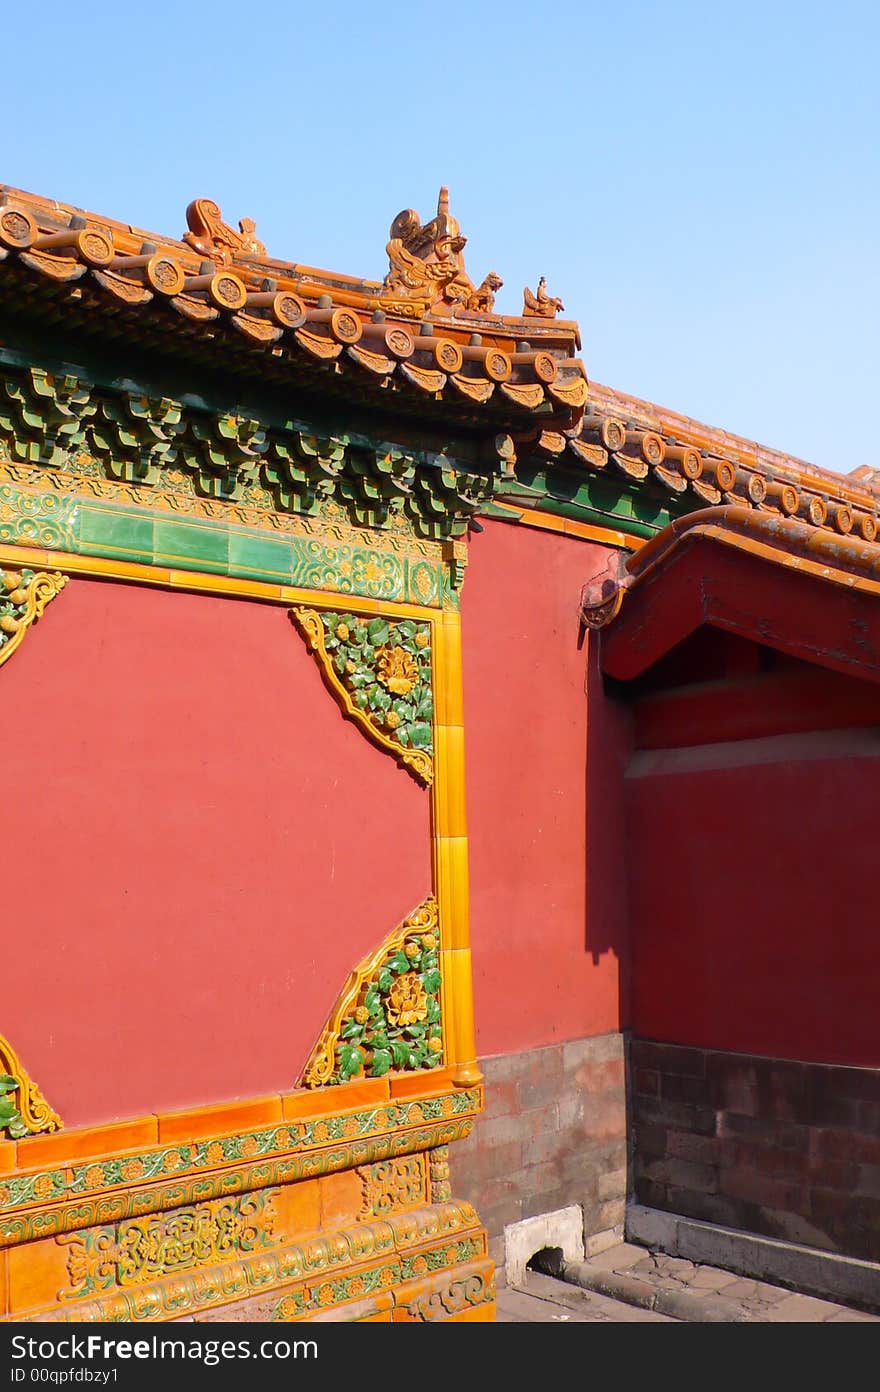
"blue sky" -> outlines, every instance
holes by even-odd
[[[288,3],[131,6],[45,0],[37,12],[25,5],[4,5],[0,181],[175,236],[183,232],[185,204],[195,195],[215,198],[230,222],[249,214],[272,255],[379,279],[387,268],[384,247],[392,217],[407,205],[430,217],[443,182],[468,240],[466,263],[475,281],[494,268],[505,280],[496,307],[512,314],[541,274],[580,324],[588,374],[598,380],[842,472],[880,460],[873,420],[880,364],[880,238],[880,7],[875,3],[636,3],[493,4]]]

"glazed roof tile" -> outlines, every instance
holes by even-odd
[[[270,257],[249,219],[231,229],[211,200],[197,199],[187,208],[187,231],[179,238],[152,234],[134,226],[0,184],[0,306],[39,324],[67,327],[113,349],[118,343],[232,372],[238,382],[301,388],[315,398],[357,402],[369,410],[393,404],[394,418],[492,432],[501,476],[500,499],[542,507],[542,489],[521,488],[516,477],[526,463],[569,476],[602,479],[661,500],[669,515],[680,517],[708,507],[741,506],[872,544],[880,531],[878,474],[865,466],[843,476],[587,379],[576,322],[560,319],[562,302],[547,293],[543,276],[534,292],[526,288],[521,316],[497,315],[493,303],[501,278],[492,271],[476,286],[466,272],[462,253],[465,241],[443,188],[436,216],[424,224],[411,208],[392,221],[387,247],[390,270],[382,283]]]
[[[587,411],[571,430],[543,430],[526,455],[532,463],[541,456],[563,470],[618,481],[664,497],[674,515],[688,514],[708,506],[743,505],[759,512],[797,519],[812,527],[873,543],[880,532],[880,489],[877,471],[861,466],[846,476],[814,466],[792,456],[592,381]]]
[[[437,217],[423,227],[416,214],[406,209],[393,221],[387,250],[391,269],[383,282],[360,279],[270,257],[247,218],[235,233],[210,200],[196,199],[187,210],[188,231],[180,239],[160,235],[0,184],[0,304],[20,310],[24,293],[30,317],[58,320],[100,339],[124,333],[128,342],[173,351],[184,348],[214,364],[234,353],[237,373],[249,354],[260,379],[296,380],[334,396],[355,396],[376,403],[392,392],[395,412],[515,430],[534,420],[557,429],[574,429],[587,400],[586,373],[577,356],[578,325],[555,318],[561,302],[547,295],[542,282],[527,298],[522,317],[495,314],[494,295],[502,281],[493,271],[478,287],[469,279],[460,253],[464,243],[443,189]]]

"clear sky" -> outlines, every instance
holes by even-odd
[[[580,324],[589,377],[842,472],[865,463],[880,466],[876,413],[880,320],[880,6],[873,0],[712,4],[709,0],[513,3],[296,2],[119,5],[47,0],[36,7],[8,2],[3,7],[0,181],[179,237],[186,205],[195,195],[215,198],[231,224],[249,214],[272,255],[380,280],[389,222],[405,206],[430,217],[442,182],[468,241],[466,264],[475,282],[492,268],[505,279],[497,309],[514,314],[541,274]]]

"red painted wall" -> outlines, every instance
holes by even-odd
[[[352,966],[430,891],[429,798],[410,777],[343,718],[284,608],[73,579],[2,672],[0,687],[5,799],[2,1029],[68,1126],[252,1095],[292,1086]]]
[[[663,1041],[827,1063],[880,1066],[880,1031],[876,1000],[878,963],[876,830],[880,816],[880,743],[876,732],[855,730],[636,755],[628,780],[631,926],[633,945],[633,1029],[640,1036]]]
[[[484,1057],[616,1029],[625,1023],[620,965],[626,951],[626,905],[623,842],[622,772],[628,737],[627,715],[605,701],[585,640],[579,649],[578,599],[583,583],[604,564],[605,549],[564,536],[488,521],[483,532],[472,538],[462,603],[467,782],[471,883],[471,920],[478,1052]]]

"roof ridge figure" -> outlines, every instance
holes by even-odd
[[[188,206],[185,213],[189,231],[184,233],[182,240],[206,258],[225,266],[242,257],[266,257],[266,246],[255,236],[256,223],[252,218],[240,218],[238,234],[224,221],[218,204],[210,199],[197,197]]]
[[[436,217],[423,225],[416,210],[405,208],[393,219],[386,248],[390,265],[383,283],[385,293],[424,302],[426,312],[438,305],[471,313],[493,313],[495,293],[504,283],[496,271],[491,271],[477,288],[466,271],[462,254],[468,239],[461,233],[460,224],[450,213],[448,186],[440,186]]]

